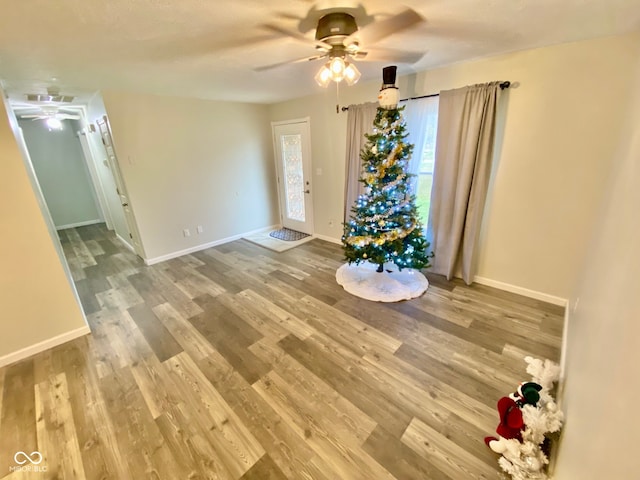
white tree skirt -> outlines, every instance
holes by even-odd
[[[389,302],[395,302],[418,297],[427,290],[429,283],[425,276],[417,270],[404,268],[401,272],[395,264],[384,264],[384,272],[376,272],[378,265],[367,262],[357,264],[346,264],[337,269],[336,276],[337,283],[343,286],[345,290],[353,295],[372,301]]]

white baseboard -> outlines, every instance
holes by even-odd
[[[104,223],[104,220],[100,219],[94,219],[96,220],[91,220],[64,225],[58,226],[56,226],[56,230],[60,230],[85,226],[101,223]]]
[[[70,331],[21,349],[15,352],[0,357],[0,368],[19,361],[72,340],[90,333],[90,329],[87,325]]]
[[[152,265],[175,258],[192,253],[240,239],[246,236],[272,230],[278,228],[278,225],[273,225],[240,234],[239,234],[192,247],[157,257],[146,259],[144,259],[144,263],[148,266]]]
[[[517,294],[563,307],[567,307],[567,299],[536,291],[510,284],[475,275],[473,281],[483,285],[492,287],[509,292]]]
[[[116,237],[120,240],[125,247],[131,251],[131,252],[136,253],[134,247],[122,237],[118,234],[116,232]]]
[[[322,240],[332,243],[341,245],[342,243],[341,239],[337,239],[332,237],[319,234],[313,234],[313,237]]]

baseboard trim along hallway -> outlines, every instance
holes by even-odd
[[[91,333],[89,326],[84,326],[56,336],[21,349],[9,354],[0,357],[0,368],[27,358],[33,355],[55,347],[85,335]]]

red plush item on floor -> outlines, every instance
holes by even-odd
[[[524,426],[522,412],[515,401],[509,397],[502,397],[498,402],[497,406],[500,417],[500,423],[495,431],[502,437],[508,439],[515,438],[520,441],[522,440],[521,431]]]
[[[500,417],[500,422],[496,430],[499,436],[508,439],[517,439],[518,441],[522,441],[522,436],[521,432],[524,427],[524,423],[522,413],[515,400],[509,397],[503,397],[499,399],[497,406]],[[485,443],[489,446],[490,442],[498,439],[494,437],[485,437]]]

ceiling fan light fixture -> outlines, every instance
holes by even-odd
[[[326,88],[332,80],[331,71],[328,64],[323,65],[316,75],[315,80],[321,87]]]
[[[54,116],[53,116],[46,119],[46,125],[51,129],[61,130],[62,128],[62,124],[61,120]]]
[[[344,80],[350,87],[360,80],[361,74],[354,64],[349,62],[346,62],[343,57],[334,57],[324,65],[323,65],[314,78],[315,80],[321,87],[326,88],[331,81],[338,83]]]
[[[341,57],[333,57],[329,63],[329,68],[331,72],[331,79],[336,82],[340,82],[344,78],[346,66],[345,60]]]
[[[347,63],[344,73],[344,77],[346,82],[348,86],[351,86],[358,82],[361,76],[360,72],[353,63]]]

